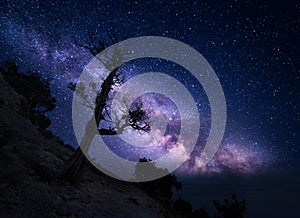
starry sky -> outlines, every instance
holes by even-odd
[[[76,82],[84,67],[94,57],[86,50],[76,45],[75,40],[82,42],[87,38],[89,33],[94,33],[105,41],[107,45],[112,45],[106,32],[115,32],[120,40],[140,36],[163,36],[179,40],[191,46],[201,53],[210,64],[219,78],[225,94],[227,107],[227,124],[225,134],[220,148],[211,162],[204,168],[200,168],[196,163],[209,130],[210,112],[208,100],[202,88],[189,73],[174,64],[165,61],[152,59],[138,60],[131,65],[126,66],[126,77],[133,77],[141,72],[152,71],[164,72],[175,77],[179,81],[191,92],[197,104],[201,117],[201,133],[197,144],[189,160],[176,171],[180,175],[204,175],[233,173],[239,175],[250,175],[294,168],[300,170],[299,145],[300,96],[299,53],[299,5],[293,1],[234,1],[157,1],[73,1],[69,0],[55,1],[28,0],[17,1],[1,1],[0,52],[1,61],[14,60],[23,71],[30,70],[37,72],[50,81],[52,92],[57,101],[57,108],[48,114],[52,121],[50,129],[66,143],[76,147],[77,143],[72,127],[71,108],[73,92],[66,87],[69,82]],[[146,102],[153,107],[170,117],[174,107],[168,100],[161,97],[148,95]],[[111,148],[121,155],[129,155],[128,150]]]

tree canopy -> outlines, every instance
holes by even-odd
[[[29,117],[31,122],[39,126],[44,130],[49,127],[51,123],[50,119],[45,115],[45,113],[54,109],[56,105],[56,101],[52,95],[50,90],[49,81],[42,79],[41,75],[32,71],[22,72],[19,71],[19,68],[15,62],[9,61],[5,61],[0,67],[0,71],[6,81],[14,88],[16,92],[22,95],[26,98],[29,105]]]

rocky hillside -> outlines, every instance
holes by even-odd
[[[70,184],[59,180],[58,176],[66,160],[71,156],[74,151],[71,147],[65,145],[55,137],[50,137],[39,129],[39,127],[31,122],[29,118],[29,107],[27,99],[23,96],[16,93],[14,89],[4,80],[0,73],[0,217],[110,217],[115,218],[122,217],[126,218],[133,217],[172,217],[170,213],[157,201],[151,198],[134,184],[118,181],[100,173],[87,164],[85,165],[77,179]]]

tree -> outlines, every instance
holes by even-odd
[[[56,100],[52,97],[49,82],[41,78],[41,75],[33,72],[29,71],[25,73],[19,72],[19,68],[15,62],[9,61],[5,61],[0,68],[0,71],[4,78],[15,90],[17,92],[22,95],[26,98],[30,108],[24,108],[24,110],[28,109],[28,111],[24,111],[24,115],[27,115],[32,123],[38,125],[43,133],[48,128],[51,123],[50,119],[45,115],[45,113],[53,110],[56,105]]]
[[[213,201],[214,207],[216,208],[217,212],[218,213],[214,215],[214,218],[243,218],[246,211],[246,203],[244,199],[240,200],[238,200],[235,194],[233,194],[230,201],[228,199],[224,199],[224,203],[222,203],[219,201]]]
[[[201,209],[194,210],[191,217],[194,218],[211,218],[211,216],[206,212],[204,208],[199,208]]]
[[[101,127],[101,121],[111,121],[108,107],[109,95],[113,89],[114,85],[124,82],[120,78],[122,73],[120,68],[117,68],[112,71],[109,74],[104,80],[96,98],[94,109],[94,114],[87,124],[84,136],[80,144],[80,146],[66,163],[60,178],[66,181],[71,181],[75,177],[82,167],[85,159],[82,149],[87,151],[92,141],[96,134],[105,135],[115,135],[121,133],[125,128],[129,126],[136,130],[143,131],[149,131],[150,128],[146,114],[139,105],[133,109],[126,108],[128,116],[124,117],[123,123],[119,122],[113,128]],[[107,47],[106,43],[102,40],[98,38],[96,34],[90,34],[88,39],[82,43],[75,40],[76,45],[86,49],[93,55],[95,56]],[[88,97],[84,92],[85,88],[81,84],[69,83],[68,87],[73,90],[79,87],[82,91],[80,92],[83,100]],[[116,34],[107,34],[112,43],[118,42]],[[116,49],[111,59],[118,58],[122,58],[121,52]],[[98,132],[92,132],[89,127],[95,123],[98,128]],[[86,104],[87,107],[92,107],[94,106]]]
[[[161,175],[166,175],[156,180],[154,180],[145,182],[141,182],[137,184],[149,195],[159,200],[164,203],[168,203],[171,199],[173,195],[173,190],[174,188],[177,192],[178,191],[182,189],[182,183],[178,181],[176,176],[174,175],[169,174],[168,170],[166,169],[157,168],[152,160],[144,157],[139,160],[135,167],[134,179],[137,180],[141,180],[143,181],[145,176],[148,176],[143,174],[146,172],[152,175],[158,175],[155,177],[159,177]],[[146,166],[143,164],[147,163],[147,165]],[[144,169],[147,168],[147,170]]]

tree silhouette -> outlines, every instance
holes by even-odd
[[[124,108],[129,116],[123,116],[119,122],[116,122],[114,127],[101,127],[101,121],[111,122],[108,101],[110,100],[109,95],[112,91],[114,85],[120,84],[123,82],[121,78],[122,71],[119,67],[109,73],[109,74],[103,81],[101,85],[101,90],[97,90],[98,93],[96,98],[95,105],[89,105],[86,98],[90,97],[85,92],[85,87],[81,84],[69,83],[68,87],[72,90],[79,90],[79,94],[83,101],[84,105],[94,110],[94,114],[86,125],[85,133],[79,147],[66,163],[60,178],[66,181],[71,181],[78,173],[82,167],[85,159],[85,157],[82,150],[88,151],[90,145],[96,134],[105,135],[114,135],[122,133],[126,127],[130,127],[136,130],[143,131],[149,131],[150,128],[146,114],[141,107],[135,107],[134,109]],[[94,56],[103,51],[108,45],[95,34],[90,34],[88,40],[81,43],[75,40],[76,45],[86,49]],[[115,48],[114,52],[110,58],[111,60],[118,59],[122,59],[121,51]],[[107,34],[112,43],[116,43],[118,40],[115,34]],[[95,121],[98,128],[97,132],[90,131]],[[111,64],[108,60],[104,65],[109,69]]]
[[[177,177],[174,175],[169,174],[168,170],[166,169],[157,168],[154,161],[151,160],[144,157],[139,160],[135,167],[135,172],[133,176],[135,181],[140,180],[142,181],[148,178],[149,174],[159,179],[143,182],[139,182],[138,185],[141,188],[150,196],[160,201],[165,204],[168,204],[171,199],[173,195],[173,188],[177,191],[181,190],[182,186],[181,182],[178,182]],[[160,179],[158,177],[162,176]],[[147,175],[144,174],[147,173]]]
[[[192,212],[192,216],[190,217],[195,218],[211,218],[211,216],[206,212],[204,208],[200,208],[200,209],[195,210]]]
[[[19,68],[15,62],[9,61],[4,62],[0,68],[0,71],[4,78],[15,90],[17,92],[22,95],[26,98],[30,108],[24,108],[26,111],[22,114],[29,116],[32,123],[38,125],[43,132],[44,133],[51,123],[50,119],[45,115],[45,113],[53,110],[56,105],[56,100],[52,97],[51,92],[49,85],[49,82],[41,78],[40,74],[29,71],[25,73],[19,72]]]
[[[186,201],[180,197],[179,198],[174,201],[173,200],[172,206],[172,210],[176,215],[176,217],[188,217],[188,218],[192,216],[192,208],[189,202]]]
[[[246,203],[244,199],[240,200],[238,200],[235,194],[232,194],[230,202],[228,199],[224,199],[224,203],[222,203],[218,201],[213,201],[214,206],[217,210],[217,214],[214,215],[214,218],[243,218],[246,211]]]

